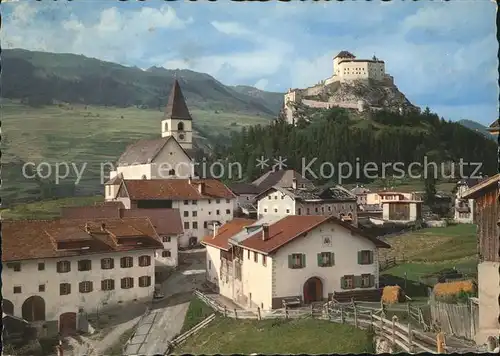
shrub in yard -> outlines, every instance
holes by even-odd
[[[396,285],[397,286],[388,286],[384,287],[382,295],[382,302],[385,304],[392,304],[400,302],[404,302],[405,296],[404,292],[400,286]]]
[[[474,281],[470,280],[462,280],[464,281],[449,282],[443,283],[439,283],[434,286],[433,291],[436,297],[440,299],[455,299],[459,297],[462,299],[467,298],[475,294],[476,290],[476,286]]]

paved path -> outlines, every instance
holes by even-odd
[[[134,335],[129,341],[124,352],[125,355],[146,355],[163,354],[167,349],[168,342],[177,336],[180,332],[182,328],[185,316],[187,312],[192,295],[193,289],[200,288],[205,281],[205,249],[199,251],[191,251],[181,252],[180,257],[185,263],[164,282],[161,287],[161,291],[165,296],[165,300],[153,305],[152,309],[148,315],[141,319]]]

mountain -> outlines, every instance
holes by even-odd
[[[473,131],[480,133],[488,138],[496,141],[496,137],[491,134],[488,130],[487,127],[477,122],[470,120],[464,119],[457,122]]]
[[[232,89],[240,93],[256,98],[260,99],[267,103],[268,107],[269,107],[277,112],[281,111],[284,101],[284,94],[277,92],[270,92],[261,90],[254,87],[242,85],[238,85],[236,86],[232,86]]]
[[[136,67],[129,67],[79,55],[29,51],[21,49],[2,50],[2,93],[4,98],[21,99],[23,103],[33,106],[50,104],[56,102],[77,103],[89,105],[122,107],[159,108],[164,106],[175,77],[179,80],[189,107],[195,109],[250,114],[258,116],[275,117],[280,109],[277,98],[283,94],[269,93],[255,89],[259,94],[252,92],[251,88],[244,90],[222,84],[210,75],[187,70],[170,70],[160,67],[152,67],[146,70],[142,70]]]

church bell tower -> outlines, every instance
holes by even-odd
[[[165,110],[164,118],[161,123],[162,129],[162,137],[173,136],[184,149],[191,149],[193,148],[192,118],[190,114],[177,79],[175,79],[173,86],[171,90]]]

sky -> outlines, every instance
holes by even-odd
[[[162,66],[169,69],[188,69],[209,74],[226,85],[251,85],[263,90],[284,92],[289,88],[304,88],[330,77],[333,71],[332,57],[342,50],[348,50],[360,58],[370,58],[374,55],[386,62],[386,71],[394,77],[395,83],[411,102],[422,107],[428,106],[439,115],[451,120],[470,119],[488,125],[498,117],[498,74],[496,28],[496,3],[489,0],[422,1],[418,2],[400,1],[347,1],[235,2],[222,0],[215,2],[159,1],[127,2],[87,0],[64,2],[17,0],[4,1],[1,6],[3,27],[0,36],[2,47],[78,54],[146,69],[152,66]]]

